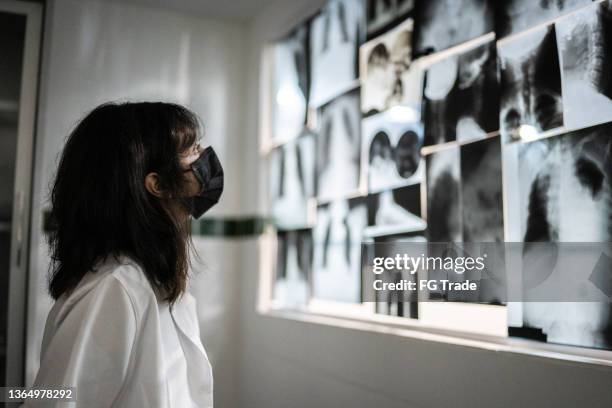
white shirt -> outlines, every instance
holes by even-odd
[[[187,292],[178,299],[170,311],[168,303],[158,299],[140,266],[128,257],[122,256],[118,261],[111,257],[97,268],[96,272],[88,272],[71,294],[61,296],[55,303],[48,316],[43,338],[40,369],[32,388],[76,387],[77,403],[30,401],[25,402],[26,407],[57,406],[78,407],[137,407],[166,408],[213,407],[213,382],[211,366],[201,341],[194,297]]]

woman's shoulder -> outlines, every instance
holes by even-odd
[[[153,304],[157,304],[159,298],[140,264],[132,258],[126,255],[122,255],[117,257],[113,257],[102,264],[98,269],[103,272],[99,278],[101,280],[113,280],[118,281],[122,288],[128,295],[137,314],[143,313],[146,310]],[[99,272],[93,272],[94,275]]]
[[[99,262],[89,271],[85,274],[77,286],[69,293],[64,294],[55,304],[58,320],[62,320],[62,316],[78,304],[87,303],[87,299],[102,296],[106,297],[121,296],[127,296],[136,313],[142,312],[153,302],[157,303],[157,297],[142,268],[138,263],[128,256],[122,255],[117,257],[111,256]]]
[[[146,297],[155,297],[155,292],[147,277],[139,263],[129,256],[123,255],[109,260],[109,264],[105,266],[110,276],[120,281],[128,292],[131,294],[146,295]]]

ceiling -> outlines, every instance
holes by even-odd
[[[167,8],[183,12],[192,13],[213,18],[220,18],[245,21],[258,14],[261,10],[278,0],[123,0],[121,1],[139,4]]]

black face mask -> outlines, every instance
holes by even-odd
[[[199,195],[182,199],[189,212],[194,218],[198,219],[207,211],[218,202],[223,191],[224,183],[224,176],[223,169],[217,156],[212,147],[207,147],[196,161],[192,163],[190,167],[203,189]]]

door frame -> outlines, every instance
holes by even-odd
[[[43,4],[16,0],[0,0],[0,11],[26,16],[26,24],[19,105],[13,210],[12,219],[8,298],[6,368],[5,377],[7,386],[23,386],[24,380],[27,289],[29,269],[29,238],[31,213],[32,181],[38,86],[42,32]]]

